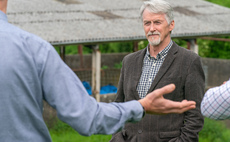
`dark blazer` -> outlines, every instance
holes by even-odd
[[[160,88],[168,84],[173,83],[176,85],[176,89],[172,93],[164,95],[164,98],[169,99],[174,101],[191,100],[196,101],[196,109],[190,110],[182,114],[154,115],[146,115],[140,122],[136,123],[130,123],[126,124],[123,130],[113,135],[111,142],[121,142],[125,141],[130,142],[176,142],[198,142],[198,132],[202,129],[204,121],[203,117],[200,110],[200,104],[203,97],[204,91],[204,82],[205,78],[200,59],[198,55],[184,48],[180,47],[174,42],[166,57],[149,90],[148,93],[158,88]],[[132,53],[123,58],[123,66],[122,66],[117,95],[115,101],[118,102],[124,102],[132,100],[136,100],[140,99],[137,91],[136,90],[142,71],[143,61],[147,47],[145,49]]]

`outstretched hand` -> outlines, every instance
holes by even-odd
[[[191,109],[193,109],[196,107],[196,103],[194,101],[190,101],[184,100],[181,102],[177,102],[170,100],[164,98],[163,95],[171,92],[175,89],[175,85],[173,84],[169,84],[171,85],[167,85],[159,89],[157,89],[150,93],[144,98],[139,100],[139,101],[141,104],[145,109],[146,113],[151,114],[161,114],[178,113],[182,113]]]

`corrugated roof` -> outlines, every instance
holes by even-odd
[[[144,0],[10,0],[8,3],[8,9],[7,14],[9,22],[25,30],[35,34],[50,42],[52,45],[69,44],[77,44],[92,43],[118,41],[141,40],[145,39],[142,23],[139,17],[139,10]],[[174,8],[175,22],[175,28],[172,33],[172,37],[188,38],[192,37],[214,35],[230,34],[230,9],[201,0],[168,0]]]

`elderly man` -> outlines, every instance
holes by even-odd
[[[175,24],[173,17],[173,12],[172,8],[168,2],[161,0],[152,0],[148,1],[145,1],[140,10],[144,29],[146,37],[149,42],[148,46],[144,49],[130,54],[123,58],[123,62],[116,100],[116,102],[123,102],[145,98],[147,94],[170,83],[176,84],[176,90],[170,94],[163,96],[166,98],[175,101],[181,101],[184,99],[196,101],[197,108],[181,114],[170,114],[161,116],[157,115],[147,115],[140,122],[133,124],[126,124],[124,129],[120,132],[113,135],[111,142],[120,142],[124,141],[139,142],[175,142],[173,141],[182,142],[198,142],[198,133],[202,129],[204,121],[200,109],[200,105],[204,92],[204,75],[199,56],[193,52],[179,46],[171,40],[170,34],[174,28]]]
[[[0,90],[1,94],[0,105],[0,122],[0,142],[50,142],[51,140],[49,133],[42,116],[43,106],[42,102],[45,100],[53,107],[57,110],[58,117],[63,121],[67,123],[82,135],[103,134],[110,134],[115,132],[123,126],[127,122],[135,122],[141,120],[145,111],[148,113],[160,113],[164,114],[169,113],[182,113],[190,109],[194,109],[196,103],[193,101],[174,102],[163,98],[163,94],[169,93],[175,89],[175,85],[170,85],[151,93],[145,98],[138,101],[132,101],[125,103],[113,103],[109,104],[96,102],[96,100],[88,95],[81,82],[68,66],[64,63],[51,45],[37,36],[24,31],[8,23],[6,14],[7,0],[0,0],[0,68]]]

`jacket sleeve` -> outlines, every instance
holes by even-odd
[[[203,97],[204,91],[204,85],[205,79],[204,74],[199,56],[197,56],[191,64],[188,69],[188,74],[186,78],[185,85],[185,99],[188,100],[192,100],[196,102],[196,108],[192,110],[185,112],[184,125],[181,129],[181,133],[180,137],[175,141],[179,142],[198,142],[199,140],[198,132],[202,130],[204,122],[204,119],[201,113],[200,106]]]

